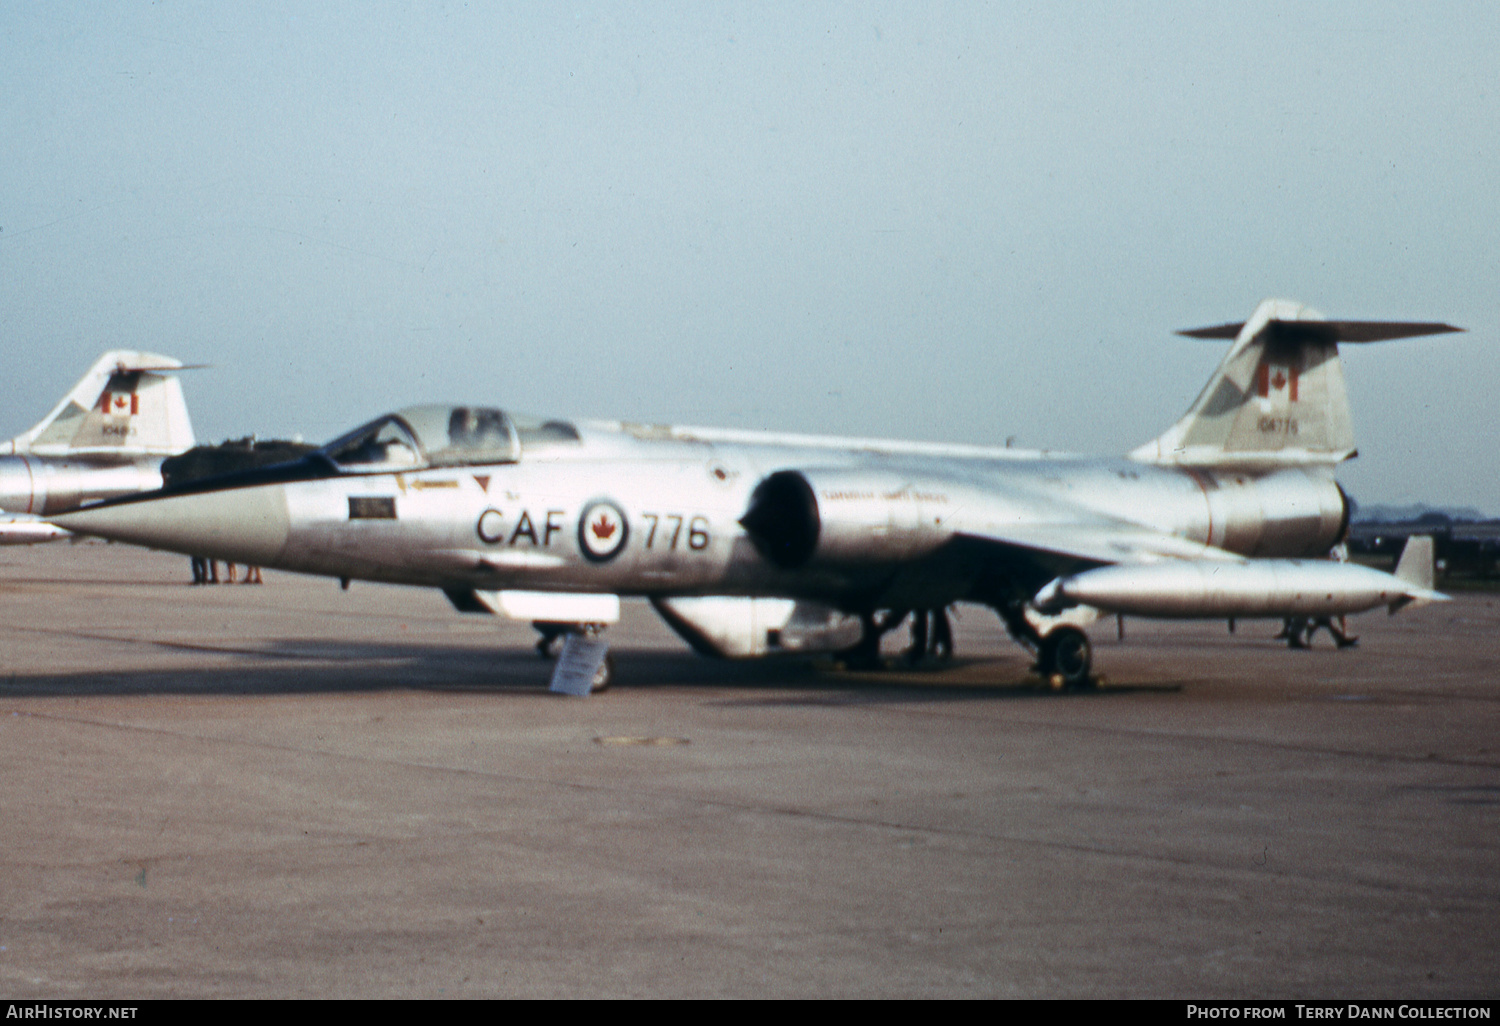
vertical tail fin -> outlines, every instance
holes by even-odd
[[[0,453],[27,453],[58,456],[89,455],[147,456],[176,454],[194,446],[194,436],[179,381],[165,373],[183,368],[181,361],[151,353],[117,350],[103,354],[61,402],[38,424],[0,447]]]
[[[1412,535],[1408,538],[1394,570],[1394,576],[1406,583],[1414,587],[1430,591],[1435,587],[1435,549],[1433,536],[1428,535]]]
[[[1413,535],[1408,538],[1392,575],[1407,587],[1405,592],[1388,604],[1389,612],[1393,614],[1408,605],[1420,606],[1433,602],[1449,601],[1449,597],[1434,590],[1436,574],[1434,537],[1428,535]]]
[[[1188,337],[1235,340],[1215,374],[1184,417],[1162,435],[1131,453],[1131,457],[1146,462],[1201,466],[1250,465],[1254,466],[1333,465],[1355,454],[1354,437],[1337,343],[1368,342],[1464,330],[1440,323],[1329,321],[1312,308],[1284,300],[1265,300],[1248,321],[1180,332]]]

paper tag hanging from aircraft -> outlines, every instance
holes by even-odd
[[[577,633],[569,633],[566,638],[552,677],[549,688],[551,692],[582,697],[589,695],[596,687],[607,656],[608,642],[603,638]]]

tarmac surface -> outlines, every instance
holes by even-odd
[[[1038,689],[992,613],[965,606],[957,630],[958,659],[943,668],[856,675],[794,662],[722,663],[694,657],[642,604],[630,603],[613,635],[620,683],[607,694],[579,699],[550,695],[529,626],[454,612],[439,593],[269,573],[263,586],[191,587],[187,558],[99,544],[0,549],[0,773],[0,995],[8,998],[311,997],[838,997],[1495,998],[1500,986],[1500,596],[1469,596],[1447,605],[1357,618],[1358,649],[1293,652],[1270,640],[1277,624],[1128,624],[1120,642],[1112,619],[1094,628],[1096,666],[1110,679],[1100,693],[1062,696]]]

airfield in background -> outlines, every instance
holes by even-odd
[[[1500,596],[1465,592],[1448,605],[1354,618],[1358,649],[1292,652],[1269,640],[1277,625],[1127,621],[1123,642],[1109,619],[1092,630],[1102,692],[1059,696],[1030,686],[1026,659],[989,611],[963,606],[952,667],[854,675],[792,662],[719,663],[693,656],[644,605],[629,604],[614,637],[620,684],[583,700],[550,695],[529,627],[454,612],[438,592],[265,573],[264,586],[191,586],[187,558],[95,543],[0,550],[0,759],[7,841],[0,883],[0,988],[13,997],[744,996],[1491,997],[1500,956]]]

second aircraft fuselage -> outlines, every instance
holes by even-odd
[[[156,489],[162,486],[161,457],[120,458],[105,455],[92,458],[85,455],[63,457],[28,454],[0,455],[0,512],[41,516],[55,514],[119,496]]]

